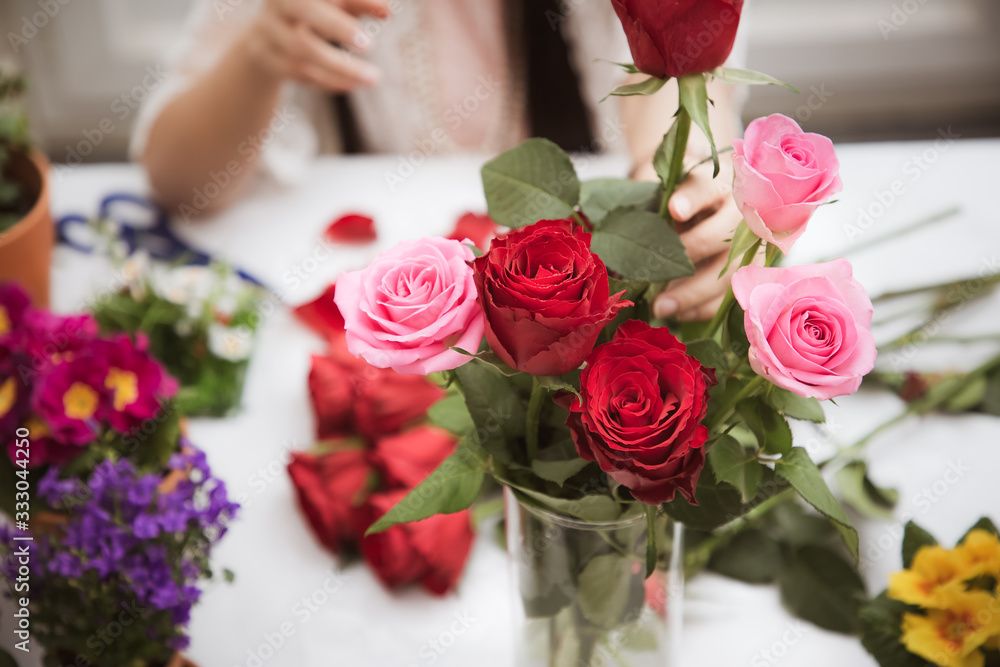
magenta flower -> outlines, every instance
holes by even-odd
[[[103,387],[111,393],[107,402],[106,417],[114,429],[124,433],[137,426],[144,420],[155,417],[160,411],[162,400],[173,395],[177,389],[177,384],[146,351],[147,340],[142,335],[134,344],[128,335],[121,335],[97,342],[93,345],[95,354],[106,361],[106,374],[103,381]]]
[[[0,336],[7,334],[19,326],[24,314],[30,306],[30,299],[26,292],[17,284],[12,282],[0,283]]]
[[[56,365],[36,384],[32,402],[33,409],[48,426],[53,437],[59,442],[77,445],[85,445],[93,442],[99,431],[100,420],[108,398],[108,392],[105,388],[105,379],[108,374],[108,361],[88,354]]]

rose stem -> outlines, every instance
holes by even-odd
[[[526,419],[526,444],[528,461],[529,465],[537,458],[539,442],[539,426],[540,416],[547,390],[539,383],[537,377],[532,377],[532,389]]]
[[[752,395],[761,384],[766,381],[764,377],[757,375],[749,382],[726,404],[715,414],[713,419],[706,425],[711,432],[718,426],[726,421],[741,401]]]
[[[673,226],[674,222],[670,216],[668,208],[669,200],[680,182],[683,169],[683,163],[686,152],[691,123],[690,114],[681,106],[674,121],[674,127],[669,131],[668,135],[676,130],[673,153],[670,157],[670,169],[664,184],[664,190],[661,201],[660,216],[665,219]]]
[[[713,338],[721,327],[727,316],[735,300],[735,298],[730,284],[723,299],[723,301],[704,333],[704,338]],[[740,267],[746,266],[751,263],[759,250],[761,242],[759,239],[745,253],[740,263]]]

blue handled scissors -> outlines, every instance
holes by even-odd
[[[138,249],[144,249],[151,257],[168,262],[200,266],[208,265],[214,259],[208,254],[191,247],[171,230],[167,212],[146,198],[126,193],[115,193],[104,197],[100,204],[98,219],[112,221],[118,227],[118,237],[125,245],[130,255]],[[86,254],[94,253],[94,246],[81,239],[79,235],[71,232],[75,224],[89,229],[90,219],[79,214],[71,214],[62,217],[55,223],[59,242]],[[235,273],[243,279],[261,287],[266,287],[263,283],[248,272],[234,267]]]

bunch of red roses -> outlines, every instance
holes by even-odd
[[[89,446],[99,441],[105,441],[125,454],[133,452],[159,425],[164,404],[177,390],[177,384],[149,354],[143,336],[133,339],[126,335],[102,337],[93,318],[88,315],[58,316],[45,309],[33,308],[27,295],[16,283],[0,284],[0,439],[17,465],[23,467],[65,463],[79,455]],[[31,434],[30,451],[14,445],[16,432],[24,427]]]
[[[427,409],[445,395],[440,388],[423,377],[377,368],[349,354],[345,345],[342,321],[332,299],[335,289],[332,285],[322,297],[297,309],[297,315],[330,340],[327,355],[313,355],[308,381],[319,443],[314,451],[293,453],[288,469],[301,507],[317,539],[334,553],[349,554],[357,550],[383,583],[392,588],[418,582],[434,594],[443,594],[455,586],[470,551],[473,535],[469,512],[439,516],[367,537],[363,533],[378,518],[422,481],[455,450],[456,440],[448,431],[426,424]]]

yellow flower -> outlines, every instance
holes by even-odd
[[[0,419],[8,414],[13,406],[17,397],[16,385],[13,376],[0,383]]]
[[[99,403],[98,393],[86,384],[75,381],[63,395],[63,405],[66,416],[72,419],[88,420],[95,414]]]
[[[128,406],[135,402],[138,397],[138,381],[135,373],[114,367],[110,368],[105,380],[105,387],[109,389],[113,390],[113,399],[114,409],[119,412],[123,411]]]
[[[955,551],[959,558],[964,572],[963,578],[970,578],[985,574],[1000,576],[1000,539],[988,531],[977,529],[970,532],[962,545],[958,546]]]
[[[5,308],[0,304],[0,335],[8,333],[11,329],[11,323],[7,312]]]
[[[892,574],[888,589],[888,597],[907,603],[932,608],[940,608],[944,606],[940,600],[941,594],[951,589],[960,591],[964,590],[963,579],[967,578],[964,574],[964,564],[955,552],[936,545],[921,548],[914,558],[910,569]]]
[[[939,599],[947,609],[929,610],[926,615],[904,614],[901,641],[909,651],[941,667],[984,667],[984,655],[979,649],[989,639],[1000,632],[1000,600],[985,592],[980,591],[962,592],[952,586],[939,591]]]

